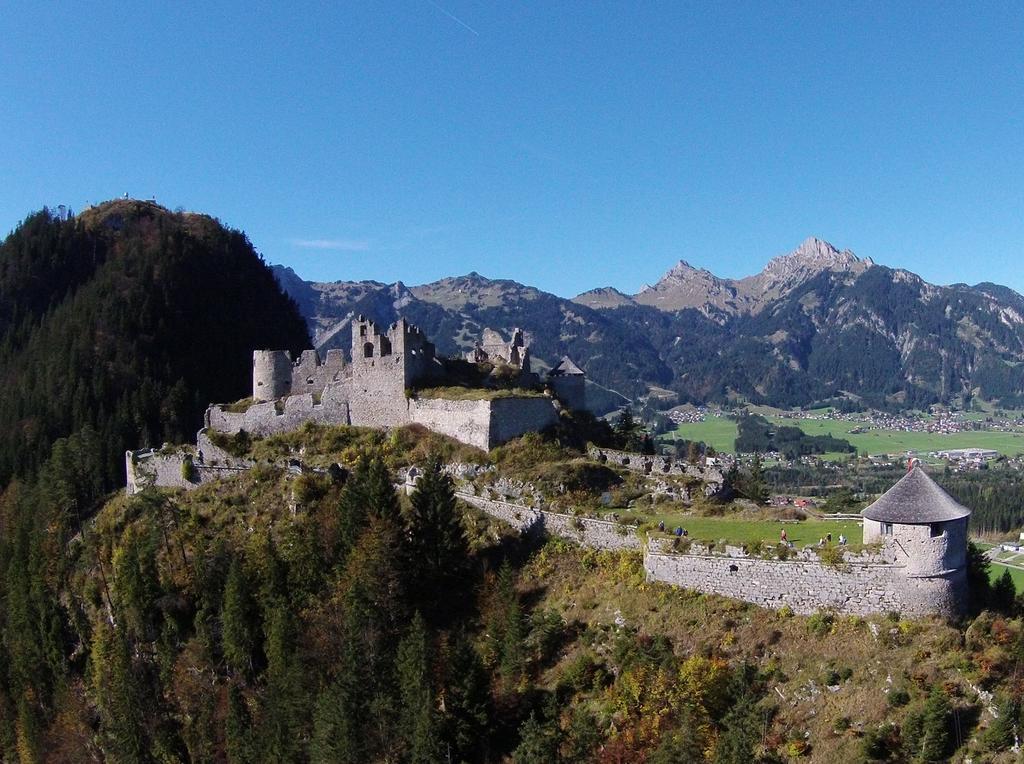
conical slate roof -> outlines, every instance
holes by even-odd
[[[876,501],[862,511],[863,517],[882,522],[908,524],[922,524],[948,521],[962,518],[970,515],[970,510],[957,502],[930,478],[919,466],[915,466]]]
[[[568,356],[563,356],[561,360],[551,369],[548,376],[577,375],[586,375]]]

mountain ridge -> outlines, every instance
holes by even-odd
[[[356,311],[387,323],[401,314],[423,327],[444,353],[466,351],[487,327],[507,333],[522,326],[534,342],[533,353],[543,365],[569,354],[593,381],[632,398],[642,397],[653,387],[671,389],[680,402],[751,402],[793,407],[844,397],[854,404],[897,409],[939,402],[966,406],[975,395],[1008,405],[1024,404],[1024,297],[1007,287],[984,282],[977,285],[933,285],[908,270],[880,265],[811,236],[793,251],[770,260],[759,273],[739,279],[722,279],[681,259],[656,284],[630,296],[612,287],[596,288],[569,300],[509,279],[489,279],[476,272],[410,287],[369,282],[308,283],[292,296],[302,305],[310,290],[319,295],[319,307],[305,314],[321,348],[346,346],[345,319]],[[320,341],[327,324],[335,327],[326,344]]]

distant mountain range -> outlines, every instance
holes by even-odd
[[[297,302],[320,349],[350,346],[350,319],[359,312],[386,323],[403,314],[423,328],[445,354],[467,350],[486,327],[507,333],[517,326],[529,333],[534,357],[549,364],[566,354],[575,359],[596,384],[630,398],[672,392],[680,402],[749,402],[785,406],[804,405],[841,398],[859,405],[887,408],[920,407],[937,401],[960,406],[975,396],[1013,406],[1024,402],[1024,297],[1008,288],[992,284],[935,286],[909,271],[884,267],[811,237],[791,253],[772,259],[760,273],[741,279],[724,279],[681,260],[656,283],[631,296],[611,287],[590,290],[570,300],[509,280],[492,280],[475,273],[418,286],[372,282],[307,283],[286,267],[273,267],[280,284]],[[622,400],[612,394],[601,399],[605,409]]]

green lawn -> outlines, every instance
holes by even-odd
[[[688,531],[689,538],[696,540],[714,541],[725,540],[730,543],[745,544],[761,541],[772,544],[778,543],[782,529],[786,529],[789,540],[799,547],[817,542],[827,534],[831,533],[835,544],[841,533],[846,535],[851,545],[859,545],[862,540],[862,529],[859,521],[842,521],[810,520],[795,522],[784,522],[769,520],[747,520],[713,517],[696,517],[678,514],[638,514],[641,521],[656,524],[664,519],[668,533],[679,525]]]
[[[989,568],[990,580],[994,582],[997,579],[1002,576],[1005,570],[1009,570],[1017,592],[1024,592],[1024,570],[1004,566],[997,563],[992,563]]]

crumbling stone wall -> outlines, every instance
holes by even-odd
[[[592,447],[588,451],[588,455],[596,461],[609,463],[636,472],[650,476],[674,476],[689,477],[704,482],[705,495],[710,496],[717,494],[721,490],[724,483],[724,476],[717,466],[697,466],[670,456],[648,455],[611,449]]]
[[[244,466],[221,464],[201,464],[190,452],[183,449],[172,453],[162,453],[152,449],[140,451],[127,451],[126,456],[126,493],[131,496],[149,487],[176,488],[190,490],[211,481],[234,476],[251,468],[251,463]],[[184,463],[191,458],[192,463],[189,480],[185,476]]]
[[[749,556],[741,548],[728,546],[718,554],[697,543],[682,553],[672,551],[669,542],[654,540],[644,547],[644,566],[648,579],[728,597],[775,609],[787,606],[800,615],[831,607],[839,612],[862,615],[893,611],[909,616],[954,615],[960,611],[967,595],[964,570],[937,577],[913,578],[888,548],[876,553],[845,554],[843,562],[836,566],[824,564],[813,549],[802,550],[786,561]],[[525,533],[543,530],[592,548],[614,550],[642,548],[641,540],[633,528],[618,523],[555,513],[458,491],[457,497]]]
[[[521,505],[487,498],[466,492],[456,492],[457,497],[468,503],[524,532],[544,531],[574,541],[580,545],[607,550],[640,549],[642,544],[634,528],[619,523],[551,512]]]
[[[349,424],[349,406],[343,384],[331,384],[323,391],[320,402],[316,403],[312,394],[291,395],[279,402],[275,401],[254,404],[243,412],[231,412],[219,405],[208,406],[205,416],[205,427],[229,434],[234,434],[242,430],[259,437],[263,437],[296,429],[308,421],[324,424]]]
[[[489,442],[488,449],[529,432],[539,432],[558,422],[558,417],[551,399],[544,397],[526,397],[522,398],[497,398],[491,401],[491,412]]]

